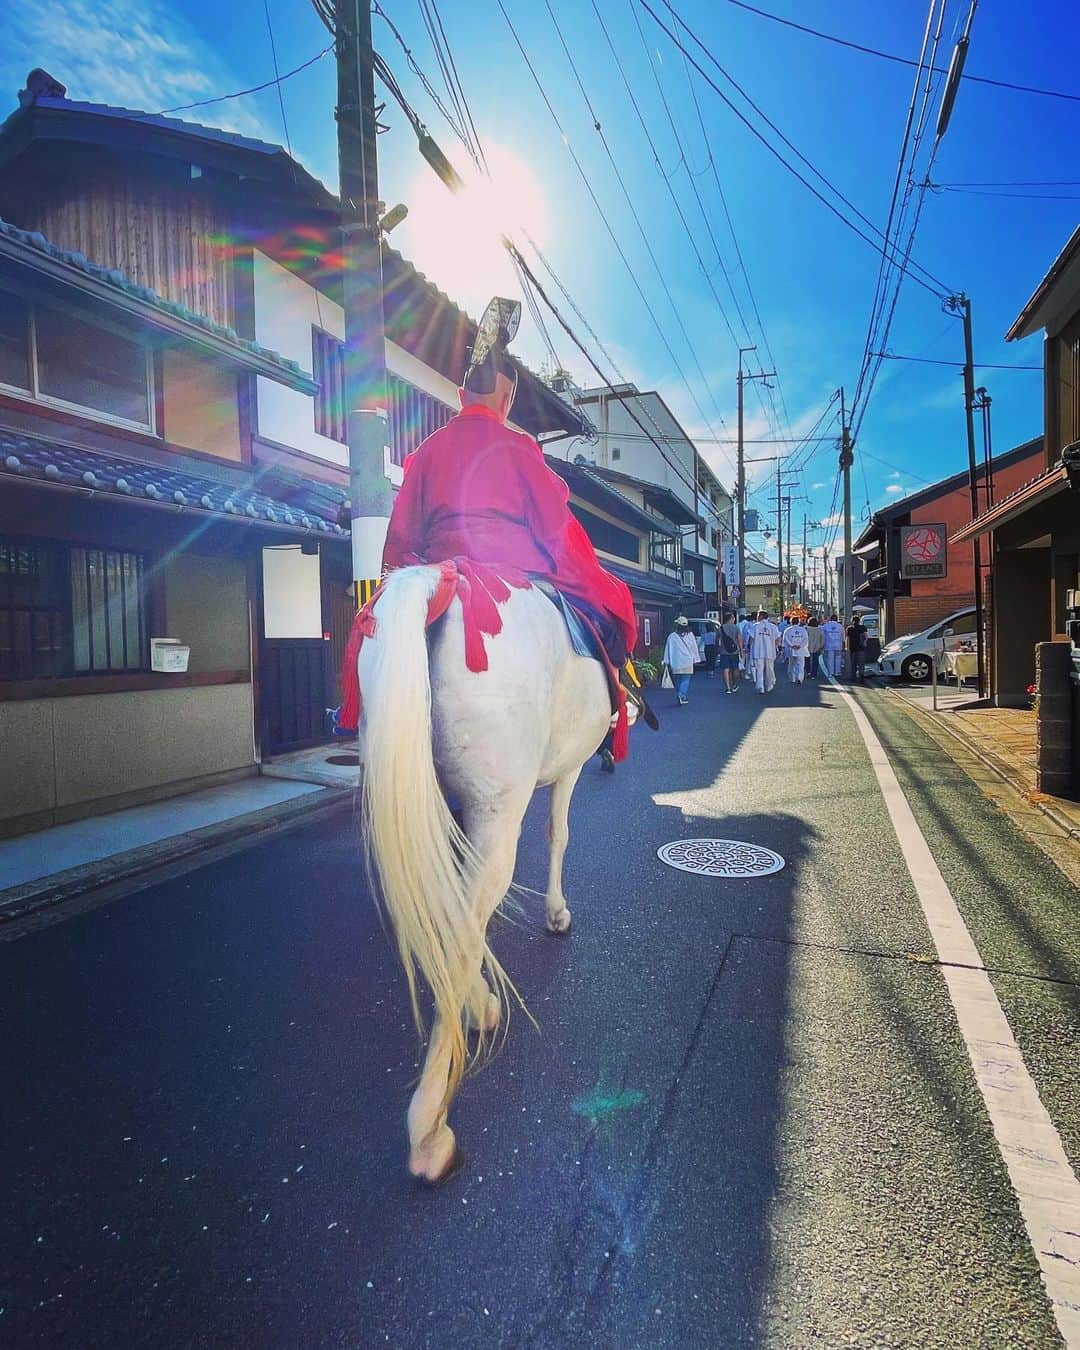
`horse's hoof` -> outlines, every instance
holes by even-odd
[[[441,1174],[435,1177],[420,1176],[419,1180],[426,1188],[433,1189],[439,1188],[452,1180],[465,1168],[467,1161],[466,1155],[460,1147],[455,1144],[454,1151]]]
[[[565,908],[553,917],[547,917],[546,926],[548,932],[554,935],[564,935],[569,932],[571,925],[571,914],[568,908]]]
[[[469,1029],[474,1032],[493,1033],[498,1030],[501,1020],[501,1007],[498,997],[493,993],[489,992],[486,997],[482,1017],[478,1018],[472,1009],[468,1009],[467,1020]]]

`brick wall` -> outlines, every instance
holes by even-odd
[[[895,635],[918,633],[957,610],[974,604],[973,594],[933,595],[907,597],[896,597],[895,602]]]

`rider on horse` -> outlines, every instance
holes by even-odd
[[[478,337],[460,393],[461,412],[405,459],[403,484],[394,501],[383,557],[383,573],[411,562],[463,557],[478,563],[506,566],[552,584],[594,623],[615,669],[622,667],[633,648],[638,628],[629,587],[601,567],[590,539],[568,508],[569,491],[565,481],[546,465],[541,448],[532,438],[505,425],[516,393],[517,372],[506,351],[507,329],[502,323],[492,338]],[[492,302],[509,308],[511,301]]]

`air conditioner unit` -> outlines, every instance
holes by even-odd
[[[696,589],[696,579],[693,571],[683,571],[682,576],[682,583],[685,589]]]
[[[706,611],[705,617],[709,620],[719,621],[721,617],[720,612],[715,610]]]

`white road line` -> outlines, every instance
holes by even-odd
[[[832,678],[834,687],[850,708],[863,739],[941,962],[943,972],[958,1022],[1002,1157],[1005,1162],[1065,1345],[1080,1349],[1080,1185],[1035,1086],[975,945],[878,738],[858,703]]]

